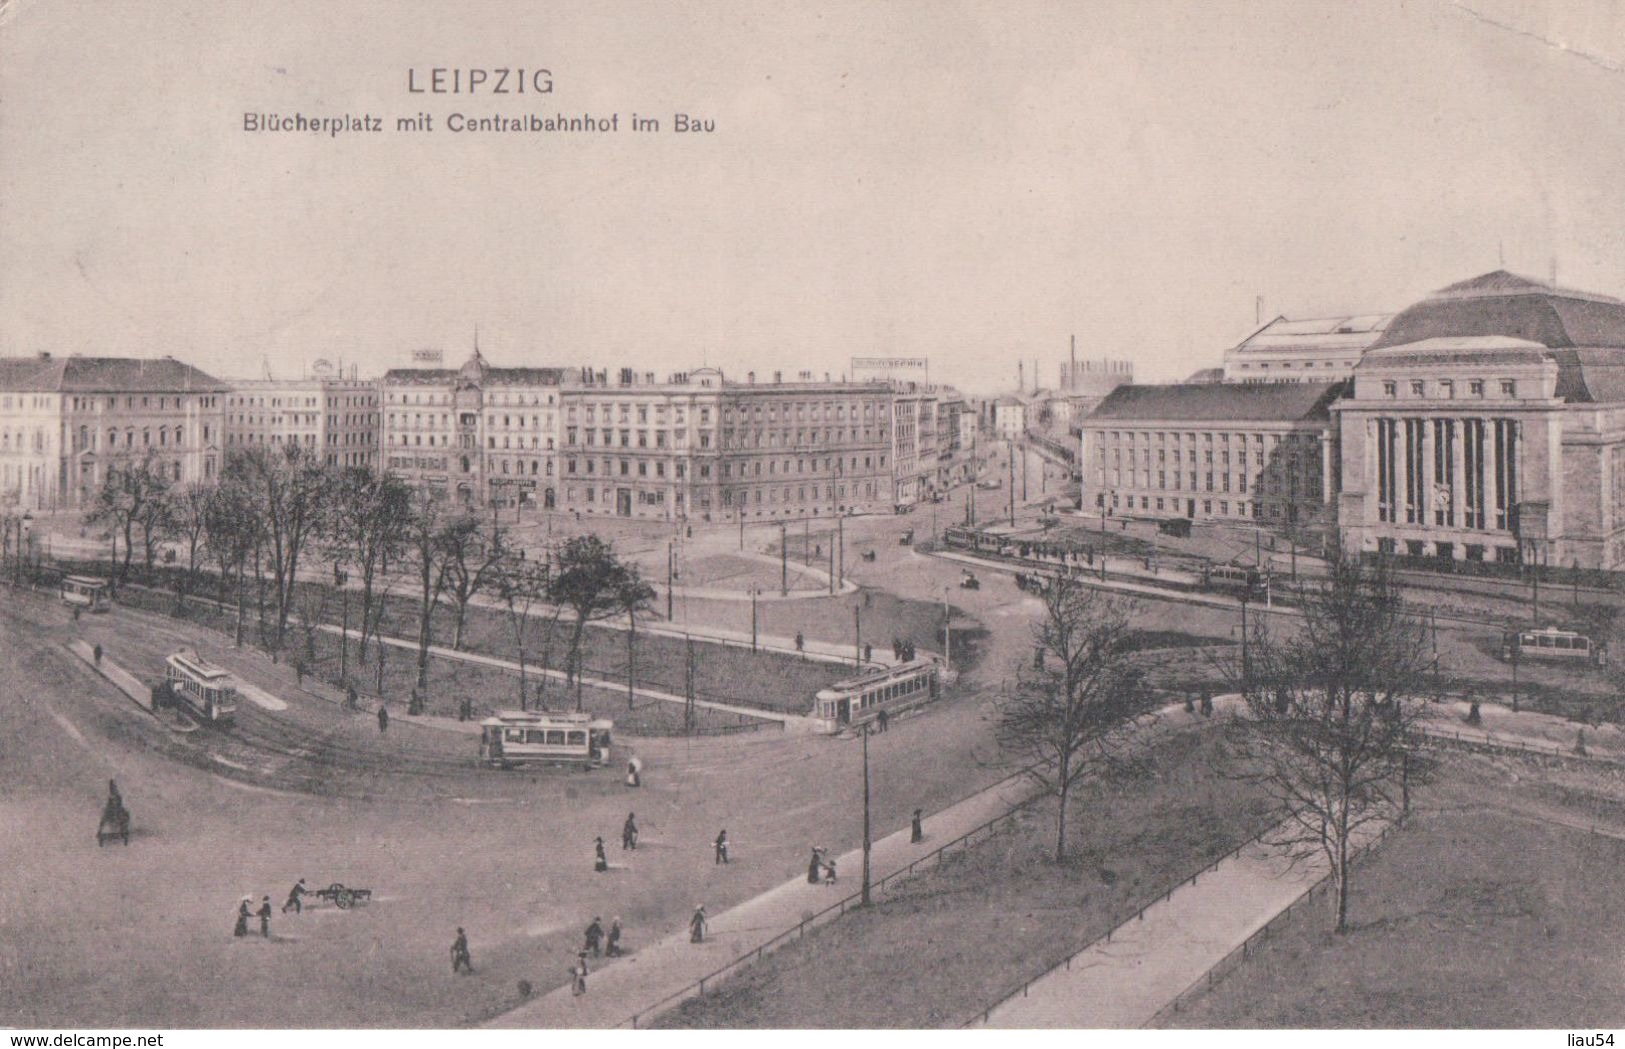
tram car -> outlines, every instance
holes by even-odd
[[[1204,566],[1202,574],[1202,585],[1204,589],[1237,593],[1245,596],[1260,598],[1264,596],[1270,585],[1269,573],[1254,566],[1230,564]]]
[[[873,720],[884,709],[889,717],[939,698],[941,665],[937,657],[928,655],[907,662],[834,683],[816,694],[811,716],[827,723],[832,731]]]
[[[183,709],[208,724],[227,724],[233,721],[237,706],[237,690],[234,678],[229,672],[208,662],[193,651],[184,650],[167,657],[163,692],[167,701]]]
[[[1595,641],[1580,632],[1551,627],[1508,632],[1503,635],[1501,658],[1506,661],[1534,660],[1595,666],[1606,665],[1606,645]]]
[[[561,712],[501,711],[481,723],[480,762],[491,767],[508,768],[539,764],[565,764],[588,768],[601,767],[609,762],[613,728],[612,720],[593,718],[587,713]]]
[[[62,602],[72,608],[93,612],[107,612],[110,606],[109,588],[106,580],[93,577],[69,575],[62,579],[59,592]]]

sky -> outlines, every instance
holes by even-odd
[[[1267,317],[1396,311],[1442,285],[1500,268],[1624,297],[1625,13],[1607,2],[1066,2],[749,2],[187,3],[0,2],[0,354],[176,355],[222,377],[293,376],[320,358],[376,374],[429,347],[460,364],[475,342],[493,363],[623,366],[664,373],[709,364],[729,371],[844,373],[852,356],[928,356],[932,377],[977,393],[1015,386],[1018,359],[1051,384],[1075,334],[1079,355],[1131,358],[1141,380],[1173,380],[1210,365],[1252,328],[1259,296]],[[408,69],[522,67],[552,70],[551,95],[411,95]],[[580,136],[448,133],[449,115],[620,115],[618,133]],[[379,115],[384,133],[332,136],[244,132],[244,112]],[[676,112],[716,121],[713,133],[674,134]],[[434,133],[396,132],[396,117],[433,114]],[[631,113],[662,119],[661,133],[630,132]]]

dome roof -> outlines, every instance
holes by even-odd
[[[1409,307],[1394,317],[1372,349],[1409,344],[1429,339],[1500,336],[1533,342],[1549,348],[1602,347],[1625,347],[1625,302],[1604,295],[1567,289],[1499,270],[1448,286]]]

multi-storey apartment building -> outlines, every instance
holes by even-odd
[[[575,374],[574,369],[490,367],[477,350],[461,368],[405,368],[388,370],[381,385],[382,441],[380,448],[383,469],[467,505],[532,506],[554,507],[557,503],[559,431],[563,384]]]
[[[339,375],[320,361],[310,376],[297,379],[235,380],[227,397],[224,426],[226,450],[245,447],[299,445],[329,465],[377,468],[380,422],[378,382]]]
[[[708,518],[720,506],[719,479],[722,374],[713,368],[675,374],[658,383],[653,375],[622,368],[612,383],[607,372],[586,370],[564,393],[561,474],[564,508],[580,513],[666,520],[684,519],[691,514]]]
[[[756,383],[751,373],[745,383],[725,383],[723,397],[721,507],[724,516],[767,517],[797,517],[890,510],[893,506],[892,389],[886,382],[818,382],[805,375],[797,382]]]
[[[55,357],[43,353],[35,357],[0,358],[0,503],[41,510],[88,507],[110,472],[132,462],[147,461],[173,484],[211,481],[219,471],[226,385],[193,367],[170,358]]]

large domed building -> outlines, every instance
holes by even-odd
[[[1338,524],[1346,549],[1419,558],[1613,568],[1625,563],[1625,302],[1497,271],[1443,288],[1395,315],[1355,367],[1351,392],[1331,406],[1339,436]]]

